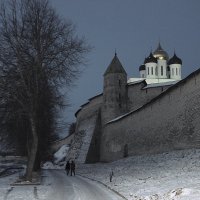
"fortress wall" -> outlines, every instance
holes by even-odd
[[[145,104],[152,99],[157,96],[164,91],[170,87],[171,86],[155,87],[145,89],[141,89],[144,87],[144,83],[137,83],[139,84],[129,85],[128,88],[128,92],[129,104],[128,109],[130,110],[134,110],[140,107]]]
[[[105,161],[107,162],[119,159],[125,156],[126,154],[131,155],[145,154],[158,153],[177,149],[196,148],[200,148],[200,74],[200,70],[198,70],[186,78],[170,88],[168,90],[145,105],[140,109],[122,118],[107,124],[104,129],[101,141],[101,147],[100,151],[101,155],[101,161]]]
[[[80,111],[78,112],[77,117],[77,121],[76,132],[78,131],[80,126],[82,122],[92,117],[93,117],[93,116],[98,114],[98,111],[102,104],[103,96],[104,95],[100,95],[100,96],[95,97],[88,102],[88,103],[83,105]]]
[[[64,145],[70,145],[74,137],[74,133],[68,136],[63,139],[56,141],[51,145],[51,151],[54,152],[58,151],[59,149],[60,148]]]
[[[81,163],[89,162],[93,162],[96,161],[93,157],[97,156],[99,161],[99,147],[97,150],[97,148],[100,144],[100,139],[97,144],[96,142],[95,144],[96,138],[100,137],[99,136],[99,132],[97,128],[95,127],[99,127],[99,117],[100,109],[102,102],[102,94],[91,99],[90,99],[88,103],[83,105],[81,109],[77,114],[76,130],[74,136],[71,146],[68,153],[67,159],[76,159],[76,162]],[[88,153],[91,154],[89,158],[87,157]],[[92,142],[93,146],[91,147],[90,148]],[[92,152],[89,152],[91,148]]]

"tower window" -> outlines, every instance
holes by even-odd
[[[119,99],[119,108],[121,108],[121,95],[120,93],[118,97]]]
[[[149,67],[147,68],[148,70],[148,76],[149,74]]]
[[[151,73],[153,76],[153,67],[151,67]]]
[[[119,80],[119,87],[121,87],[121,80]]]
[[[163,76],[163,66],[161,66],[161,76]]]
[[[176,75],[178,75],[178,69],[176,67]]]

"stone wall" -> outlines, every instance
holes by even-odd
[[[77,119],[76,130],[80,129],[79,128],[79,123],[80,123],[86,119],[86,118],[90,118],[94,113],[98,112],[98,111],[102,104],[103,95],[101,94],[99,95],[98,95],[90,99],[89,100],[87,103],[81,106],[81,110],[80,108],[76,115]]]
[[[92,141],[94,135],[98,135],[99,133],[97,128],[98,126],[100,109],[102,102],[102,95],[98,95],[97,97],[91,98],[87,104],[84,104],[77,114],[77,119],[75,135],[67,157],[69,159],[76,159],[76,162],[82,163],[86,163],[86,159],[90,161],[90,160],[87,156],[89,153],[90,149],[94,150],[94,145],[93,148],[90,148]],[[93,159],[94,155],[90,152],[91,158],[91,160]],[[94,152],[95,156],[99,152]]]
[[[100,158],[100,141],[102,130],[101,116],[101,112],[100,109],[96,120],[96,122],[95,129],[94,129],[92,137],[86,158],[85,163],[92,163],[99,162]]]
[[[128,87],[128,100],[129,98],[128,108],[130,111],[138,108],[145,104],[152,99],[157,96],[170,87],[170,85],[166,86],[155,87],[151,87],[146,89],[142,89],[147,85],[143,81],[135,84],[129,84]]]
[[[102,119],[102,123],[103,125],[114,118],[127,112],[127,75],[123,73],[110,73],[105,76],[104,75],[104,80],[103,99],[102,111],[101,115]]]
[[[55,153],[55,152],[59,150],[59,148],[60,148],[64,145],[70,145],[74,137],[74,134],[72,134],[60,140],[54,142],[51,146],[51,152]]]
[[[189,76],[167,90],[137,110],[107,124],[104,128],[101,140],[100,159],[106,162],[123,158],[125,154],[132,155],[156,153],[178,149],[195,148],[200,148],[200,74],[200,70],[197,71],[189,75]]]

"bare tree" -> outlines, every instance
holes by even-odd
[[[39,115],[40,113],[42,99],[49,97],[52,104],[56,107],[62,106],[62,93],[60,92],[63,85],[70,86],[79,73],[80,69],[79,66],[84,63],[86,54],[91,49],[86,43],[84,38],[79,38],[75,33],[74,25],[70,22],[62,19],[56,13],[47,0],[7,0],[1,4],[0,17],[0,74],[1,78],[0,87],[0,94],[2,105],[2,109],[10,115],[18,116],[26,120],[30,124],[28,131],[30,131],[28,143],[30,147],[28,151],[28,161],[26,173],[26,179],[32,181],[32,174],[38,150],[39,138],[39,131],[41,123]],[[14,108],[10,107],[3,105],[11,105],[15,104]]]

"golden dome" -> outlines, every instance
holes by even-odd
[[[168,60],[169,58],[168,53],[162,49],[161,44],[160,46],[160,41],[157,48],[154,52],[153,55],[153,56],[158,59],[164,60]]]

